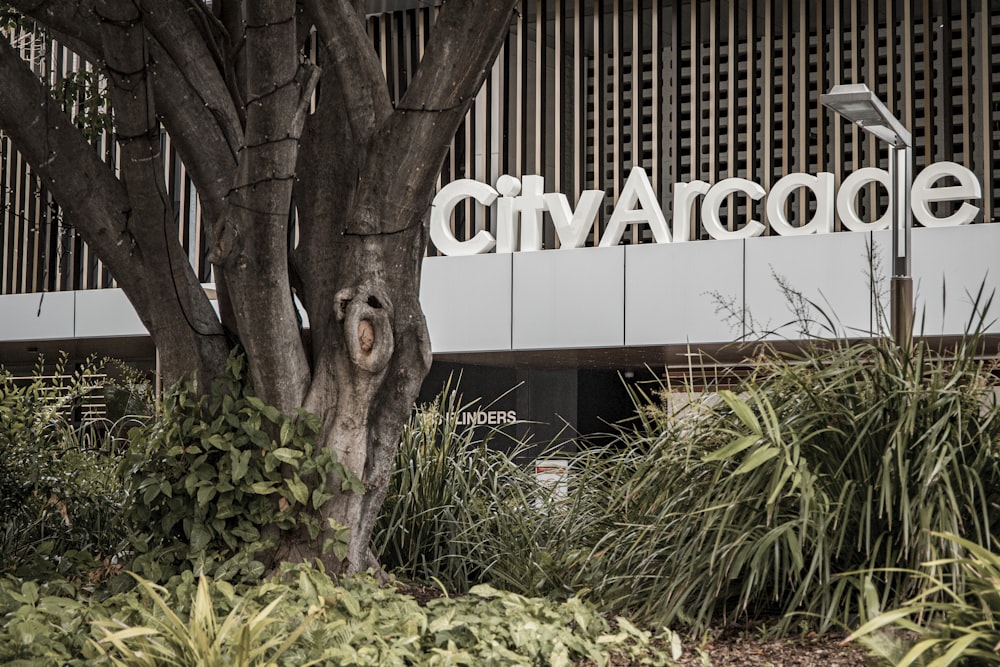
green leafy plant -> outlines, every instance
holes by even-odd
[[[42,576],[86,570],[117,553],[125,536],[120,517],[125,499],[125,491],[116,472],[118,465],[116,447],[107,431],[75,420],[76,413],[96,387],[101,370],[91,361],[69,373],[64,355],[48,368],[40,357],[31,377],[17,381],[8,371],[0,370],[0,500],[0,572],[15,572],[23,575]]]
[[[936,667],[965,664],[1000,665],[1000,554],[968,540],[950,534],[936,534],[938,538],[949,540],[964,551],[961,555],[928,562],[920,570],[904,573],[922,582],[921,592],[898,607],[877,615],[850,635],[847,641],[858,640],[876,654],[891,660],[893,665],[932,665]],[[896,629],[895,637],[908,637],[907,641],[886,642],[887,629]],[[958,566],[958,581],[953,566]],[[888,642],[892,652],[884,650]]]
[[[101,637],[93,643],[100,657],[116,667],[156,667],[164,664],[193,667],[254,667],[260,665],[273,665],[295,642],[305,629],[305,621],[290,632],[277,634],[269,631],[276,620],[273,613],[283,600],[280,596],[256,613],[248,613],[243,603],[237,603],[219,623],[207,580],[201,575],[186,622],[168,605],[167,590],[141,578],[137,579],[142,594],[152,605],[142,609],[141,625],[131,625],[115,620],[99,620],[94,624]],[[314,663],[303,663],[303,667]]]
[[[361,492],[360,481],[345,469],[330,452],[318,450],[314,439],[320,425],[316,417],[301,409],[291,418],[257,398],[242,378],[243,358],[235,354],[229,358],[226,373],[214,381],[210,392],[201,393],[192,379],[180,383],[165,396],[160,417],[144,428],[133,429],[130,435],[133,444],[127,472],[132,503],[127,516],[138,533],[133,543],[138,555],[133,567],[152,580],[160,582],[180,570],[189,569],[223,578],[238,576],[260,577],[266,569],[262,559],[276,543],[276,532],[303,528],[314,540],[319,532],[319,519],[313,514],[329,500],[328,481],[339,479],[343,491]],[[326,545],[335,552],[344,550],[347,535]]]
[[[82,588],[58,579],[43,581],[22,580],[7,576],[0,579],[0,664],[10,667],[80,667],[91,664],[87,659],[86,650],[93,608],[100,606],[90,598],[81,595]]]
[[[561,602],[518,595],[478,585],[464,597],[442,597],[423,606],[391,585],[385,587],[369,575],[334,580],[320,569],[306,565],[283,565],[267,580],[253,584],[238,584],[185,572],[160,586],[136,576],[138,587],[112,595],[54,582],[43,584],[0,579],[0,663],[17,667],[77,667],[96,665],[271,665],[285,667],[358,665],[376,667],[414,665],[573,665],[585,660],[597,665],[608,665],[613,655],[632,664],[666,665],[681,655],[679,637],[670,631],[652,632],[619,617],[610,622],[592,605],[576,597]]]

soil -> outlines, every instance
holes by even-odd
[[[768,639],[752,633],[732,632],[721,632],[717,638],[700,645],[693,643],[684,645],[685,650],[678,664],[685,666],[711,665],[715,667],[757,666],[780,667],[863,667],[867,664],[866,653],[855,645],[842,644],[843,635],[827,634],[820,637],[814,634],[802,638],[784,639]],[[703,660],[702,656],[707,656],[707,661]]]
[[[866,653],[856,645],[846,645],[842,643],[846,635],[833,633],[822,635],[810,633],[803,637],[789,638],[769,638],[760,627],[747,627],[718,629],[708,632],[700,641],[684,641],[682,656],[676,665],[683,667],[867,667]],[[400,592],[412,596],[419,604],[424,605],[442,595],[439,589],[396,581],[395,585]],[[629,667],[642,664],[621,655],[611,654],[608,667]],[[591,667],[591,661],[578,662],[576,667]]]

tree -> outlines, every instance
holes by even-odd
[[[364,494],[343,493],[336,483],[321,516],[352,528],[347,559],[326,564],[339,571],[356,571],[372,564],[367,542],[388,483],[399,434],[430,364],[430,345],[418,298],[419,273],[427,239],[427,211],[446,151],[505,38],[516,0],[454,0],[442,2],[418,68],[395,106],[365,25],[364,2],[345,0],[17,0],[8,4],[100,68],[106,78],[121,166],[117,173],[103,161],[71,119],[51,100],[47,85],[5,40],[0,40],[0,124],[62,207],[64,216],[108,267],[153,336],[167,383],[193,371],[206,380],[221,372],[235,338],[246,353],[251,380],[260,398],[288,414],[304,407],[321,419],[319,441],[366,485]],[[176,238],[173,205],[165,187],[160,125],[170,134],[198,189],[222,316],[217,316]],[[320,557],[325,534],[314,540],[303,534],[285,536],[276,556],[290,561]],[[292,295],[297,296],[308,316],[309,332],[304,336]],[[304,46],[312,34],[318,47],[307,58]]]

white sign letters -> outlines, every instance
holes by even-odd
[[[864,168],[845,178],[836,194],[834,176],[826,171],[815,175],[795,173],[783,177],[767,192],[757,183],[741,178],[727,178],[713,185],[700,181],[673,184],[673,223],[669,225],[645,171],[637,166],[629,174],[598,246],[605,247],[618,245],[629,224],[648,225],[656,243],[687,242],[693,238],[693,212],[701,196],[699,222],[712,239],[735,239],[760,236],[768,227],[779,236],[832,233],[836,214],[848,231],[869,231],[889,228],[889,212],[872,222],[864,222],[856,212],[857,195],[866,184],[874,182],[889,190],[889,173],[877,168]],[[434,198],[430,216],[430,236],[437,249],[445,255],[474,255],[496,250],[499,254],[543,249],[545,217],[551,220],[560,248],[582,248],[605,199],[603,190],[584,190],[574,210],[564,194],[545,192],[544,177],[529,174],[519,179],[505,174],[498,179],[495,188],[473,179],[460,179],[445,185]],[[952,161],[929,165],[914,179],[911,192],[911,207],[916,220],[928,228],[969,224],[980,209],[964,200],[978,200],[983,194],[975,173]],[[471,238],[460,242],[452,232],[450,220],[457,205],[469,197],[487,208],[496,202],[496,236],[481,229]],[[729,229],[721,218],[721,206],[732,194],[755,201],[765,199],[765,221],[747,219],[741,227]],[[788,197],[801,187],[811,192],[817,203],[813,219],[799,226],[792,225],[784,212]],[[944,201],[963,201],[957,212],[945,217],[936,217],[929,204]],[[942,179],[957,181],[958,185],[935,186]]]

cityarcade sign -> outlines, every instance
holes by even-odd
[[[618,246],[628,224],[648,224],[656,243],[689,242],[691,215],[699,196],[703,197],[700,209],[700,223],[712,239],[741,239],[762,235],[766,223],[751,218],[741,228],[729,231],[720,218],[720,208],[729,195],[744,195],[755,201],[767,196],[765,207],[766,222],[773,232],[784,236],[831,233],[834,229],[834,210],[845,228],[855,232],[888,229],[890,212],[871,222],[862,221],[856,210],[857,194],[868,183],[878,183],[891,192],[889,174],[883,169],[864,168],[846,177],[836,194],[834,174],[825,172],[814,175],[796,173],[782,177],[767,194],[761,185],[743,178],[729,178],[712,185],[700,180],[673,184],[673,220],[669,227],[644,169],[633,167],[598,245],[602,247]],[[533,174],[518,178],[503,174],[494,186],[470,179],[459,179],[444,186],[433,199],[430,220],[430,238],[443,255],[472,255],[486,253],[495,248],[497,253],[541,250],[543,245],[543,221],[547,212],[562,248],[582,248],[606,197],[602,190],[584,190],[574,211],[563,193],[545,193],[544,178]],[[912,181],[911,208],[916,219],[926,227],[956,226],[971,223],[980,208],[964,201],[956,212],[942,218],[935,215],[930,206],[934,202],[974,200],[982,198],[981,186],[974,172],[952,161],[930,164]],[[451,230],[451,215],[458,204],[470,198],[487,207],[496,203],[496,237],[482,229],[469,240],[459,241]],[[808,223],[793,227],[784,212],[788,197],[800,187],[811,191],[816,200],[815,214]],[[957,184],[939,184],[940,180]]]

